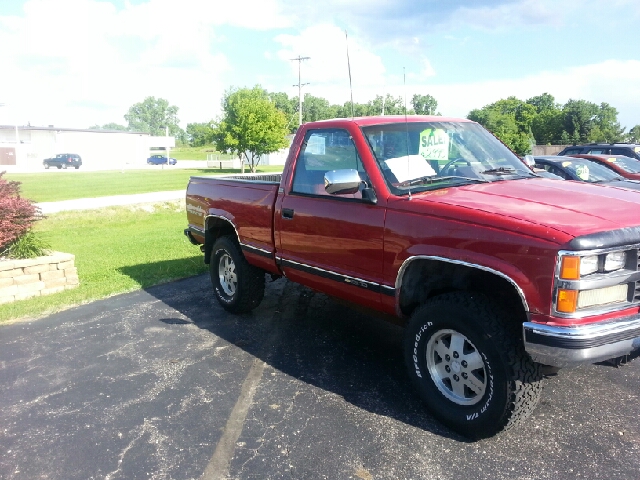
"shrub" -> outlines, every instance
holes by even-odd
[[[29,232],[34,222],[42,217],[38,208],[34,205],[32,201],[20,197],[20,182],[6,180],[2,177],[5,172],[0,172],[0,255],[6,254],[11,246],[22,237]]]
[[[30,230],[8,246],[4,253],[10,258],[21,259],[33,258],[47,254],[48,250],[50,250],[50,245],[39,236]]]

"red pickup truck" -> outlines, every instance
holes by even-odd
[[[467,120],[422,116],[399,117],[385,116],[312,122],[301,126],[294,139],[282,175],[193,176],[188,184],[186,204],[188,227],[184,233],[203,250],[217,299],[228,312],[247,312],[258,306],[264,294],[265,274],[285,277],[319,291],[391,315],[405,325],[405,358],[411,380],[432,414],[452,429],[472,438],[487,437],[524,421],[540,399],[542,377],[562,368],[624,356],[636,356],[640,348],[640,192],[611,187],[541,178],[480,125]]]

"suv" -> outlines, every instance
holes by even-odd
[[[82,160],[80,156],[76,154],[66,154],[58,154],[54,157],[43,160],[43,164],[45,169],[47,169],[53,166],[59,169],[66,169],[70,167],[77,169],[82,165]]]
[[[561,151],[557,155],[563,156],[580,154],[601,155],[622,155],[640,160],[640,144],[622,143],[592,143],[590,144],[568,146]]]

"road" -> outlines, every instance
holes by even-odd
[[[5,479],[322,479],[640,479],[640,360],[619,369],[593,365],[565,371],[547,382],[543,399],[528,425],[481,442],[467,442],[432,419],[409,386],[401,355],[402,330],[283,279],[268,284],[264,303],[250,315],[232,316],[215,304],[206,275],[102,300],[37,320],[0,326],[0,478]]]

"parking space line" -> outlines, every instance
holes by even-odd
[[[219,441],[213,454],[200,480],[223,480],[227,478],[230,462],[235,450],[236,443],[243,429],[244,422],[251,404],[257,387],[261,380],[265,365],[265,361],[255,358],[249,372],[243,383],[240,395],[225,426],[223,434]]]

